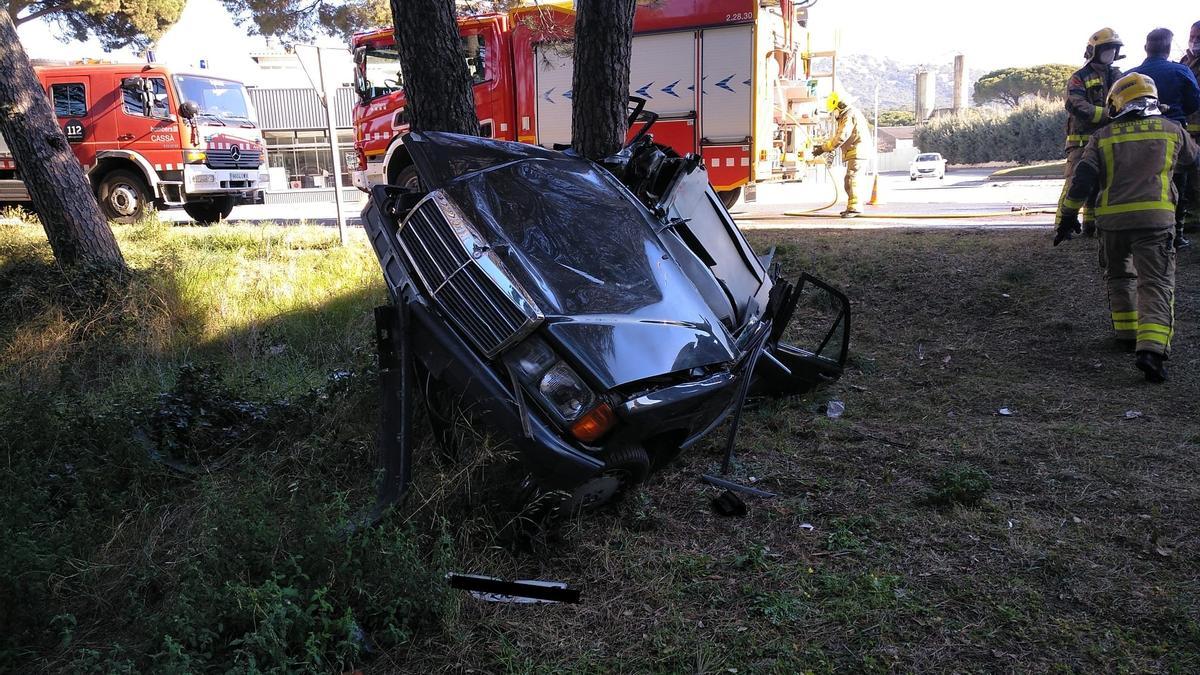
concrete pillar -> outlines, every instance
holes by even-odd
[[[968,84],[967,80],[968,76],[965,60],[965,55],[959,54],[955,56],[954,65],[954,91],[953,108],[955,112],[959,112],[967,107]]]
[[[918,123],[925,121],[932,115],[935,100],[935,74],[920,68],[916,73],[915,102],[915,110]]]

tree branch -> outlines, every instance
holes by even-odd
[[[42,17],[46,15],[61,11],[67,7],[67,3],[47,5],[23,17],[17,17],[10,12],[10,14],[13,18],[14,25],[18,26],[28,22]],[[26,8],[24,6],[16,11]]]

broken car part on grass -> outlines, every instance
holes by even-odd
[[[402,139],[419,175],[419,189],[382,185],[373,189],[362,218],[390,292],[392,307],[378,313],[384,410],[382,506],[400,499],[411,475],[411,400],[416,395],[427,403],[434,424],[466,415],[513,443],[535,492],[564,491],[570,511],[605,503],[713,431],[732,414],[737,419],[746,395],[795,395],[840,376],[848,350],[849,304],[843,293],[806,274],[793,283],[782,279],[769,254],[756,256],[709,183],[700,157],[679,157],[653,143],[646,126],[622,152],[599,163],[537,146],[445,133],[410,133]],[[782,341],[790,322],[803,347]]]

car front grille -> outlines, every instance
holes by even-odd
[[[543,317],[530,297],[506,272],[503,263],[445,195],[439,191],[432,194],[413,209],[399,230],[398,236],[402,248],[425,290],[441,309],[474,344],[489,358],[528,335],[541,323]]]
[[[251,169],[258,168],[261,162],[261,151],[241,147],[236,154],[231,148],[206,150],[207,166],[213,169]]]

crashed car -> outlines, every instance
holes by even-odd
[[[622,152],[599,163],[572,154],[530,145],[445,133],[413,132],[403,139],[419,177],[419,189],[379,185],[372,192],[362,218],[397,311],[389,339],[404,339],[418,398],[449,401],[513,443],[530,480],[542,489],[569,492],[575,509],[606,503],[718,427],[752,395],[795,395],[840,376],[849,344],[849,307],[844,294],[805,274],[796,283],[783,280],[767,256],[756,255],[709,184],[702,160],[694,156],[679,157],[654,143],[646,128]],[[814,343],[802,349],[781,340],[797,308],[822,320],[804,327]]]

